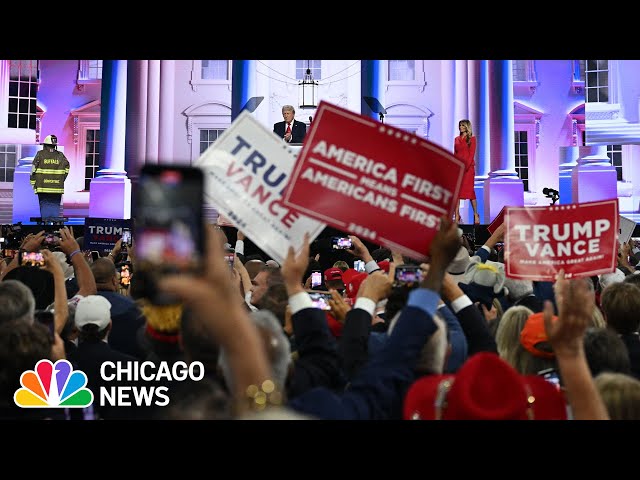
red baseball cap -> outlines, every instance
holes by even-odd
[[[332,267],[324,271],[324,277],[325,281],[338,280],[342,280],[343,278],[343,273],[341,269],[337,267]]]
[[[347,297],[352,298],[356,297],[359,289],[364,280],[368,279],[368,274],[365,272],[360,272],[355,275],[351,276],[348,284],[345,280],[345,286],[347,294]]]
[[[567,420],[566,400],[563,393],[541,376],[533,375],[521,375],[505,361],[493,352],[479,352],[470,357],[461,367],[455,375],[427,375],[414,382],[405,396],[403,411],[403,419],[423,420],[446,419],[453,420]]]
[[[385,273],[389,273],[390,267],[390,262],[387,260],[383,260],[379,262],[377,262],[377,263],[381,270],[382,269]]]
[[[342,273],[342,279],[345,285],[347,285],[355,275],[362,273],[352,268],[348,269]]]

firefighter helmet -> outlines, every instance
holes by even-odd
[[[57,136],[53,135],[49,135],[44,139],[43,143],[44,145],[48,145],[57,146]]]

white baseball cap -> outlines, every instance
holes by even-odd
[[[100,331],[107,327],[111,320],[111,304],[105,297],[98,295],[91,295],[81,298],[77,305],[74,319],[77,328],[81,329],[88,324],[93,324],[97,325]]]

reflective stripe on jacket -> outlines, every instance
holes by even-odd
[[[36,152],[32,165],[32,169],[30,177],[30,182],[36,194],[43,193],[64,193],[64,184],[69,172],[69,162],[62,152],[56,150],[52,151],[43,150]]]

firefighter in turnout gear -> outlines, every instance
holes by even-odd
[[[64,192],[64,182],[68,175],[70,166],[69,162],[63,153],[57,150],[57,145],[58,141],[56,135],[48,135],[43,142],[43,149],[37,152],[33,160],[30,181],[31,185],[38,196],[42,220],[62,217],[60,212],[62,196]]]

